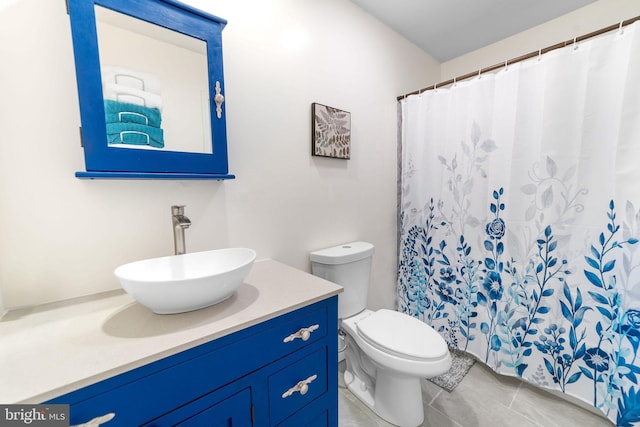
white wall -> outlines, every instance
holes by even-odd
[[[257,250],[260,258],[270,257],[308,271],[308,251],[354,239],[368,240],[376,245],[370,306],[393,307],[395,302],[396,165],[396,96],[558,42],[640,14],[639,0],[600,0],[577,11],[441,65],[347,0],[218,0],[189,0],[189,4],[229,20],[229,24],[223,33],[230,165],[236,181],[88,181],[75,179],[74,172],[83,169],[83,155],[79,143],[79,118],[70,32],[64,0],[15,0],[0,2],[0,148],[0,309],[43,303],[119,288],[111,270],[123,262],[172,253],[171,204],[183,204],[194,225],[186,231],[188,250],[195,251],[230,246],[248,246]],[[310,156],[310,105],[314,101],[352,112],[352,159],[347,161]]]
[[[223,33],[230,167],[238,179],[230,181],[95,181],[75,179],[74,171],[84,169],[83,156],[79,143],[79,117],[69,24],[64,0],[14,0],[0,5],[0,147],[0,282],[7,308],[44,303],[119,288],[112,271],[118,264],[172,253],[171,204],[184,204],[193,225],[186,233],[189,252],[231,246],[248,246],[257,250],[259,258],[269,257],[308,271],[308,251],[356,239],[368,240],[376,245],[370,301],[373,307],[395,306],[396,171],[396,96],[439,80],[440,65],[347,0],[250,0],[188,1],[193,5],[230,21]],[[352,112],[352,159],[347,161],[310,156],[310,105],[314,101]]]
[[[441,75],[443,81],[503,62],[510,59],[583,35],[636,16],[640,15],[640,0],[599,0],[582,8],[485,47],[453,59],[442,64]]]

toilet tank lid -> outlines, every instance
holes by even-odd
[[[349,243],[315,251],[310,253],[310,261],[322,264],[343,264],[360,260],[372,256],[374,252],[374,247],[371,243],[359,241]]]

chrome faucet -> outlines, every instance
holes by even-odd
[[[184,254],[186,253],[185,240],[184,230],[190,226],[191,222],[188,217],[184,216],[184,205],[175,205],[171,207],[172,213],[172,217],[174,240],[174,250],[176,255]]]

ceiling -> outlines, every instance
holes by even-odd
[[[392,0],[350,0],[421,48],[438,61],[443,62],[485,46],[565,14],[595,1],[596,0]]]

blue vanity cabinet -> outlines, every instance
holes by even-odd
[[[71,425],[85,423],[97,417],[112,413],[116,416],[103,426],[137,426],[154,427],[220,425],[229,426],[337,426],[337,297],[334,296],[231,334],[211,341],[56,398],[46,403],[62,403],[70,405]]]

